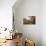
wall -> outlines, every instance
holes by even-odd
[[[12,8],[13,4],[17,1],[15,0],[0,0],[0,27],[6,27],[10,29],[12,29]]]
[[[46,0],[42,0],[41,3],[41,34],[42,46],[46,46]]]
[[[16,8],[16,5],[14,5],[13,9],[14,15],[15,19],[14,17],[15,20],[14,25],[15,23],[15,29],[19,30],[18,31],[18,32],[22,32],[23,33],[23,37],[26,38],[34,40],[36,44],[36,46],[41,46],[41,0],[23,0]],[[36,24],[34,25],[24,25],[23,22],[23,18],[26,16],[36,16]]]
[[[12,21],[12,16],[13,14],[12,14],[12,6],[14,5],[15,2],[16,2],[16,0],[0,0],[0,32],[2,32],[3,31],[3,33],[0,34],[0,38],[5,38],[5,35],[7,36],[7,35],[10,35],[9,31],[7,30],[7,32],[3,31],[4,29],[3,29],[5,26],[7,28],[10,30],[12,29],[12,22],[14,22]],[[3,28],[1,29],[2,26]],[[8,38],[10,38],[8,37]],[[3,30],[2,29],[3,29]]]

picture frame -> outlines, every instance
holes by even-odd
[[[36,24],[36,16],[27,16],[23,18],[23,24]]]

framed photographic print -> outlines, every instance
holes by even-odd
[[[23,18],[23,24],[36,24],[36,16],[27,16]]]

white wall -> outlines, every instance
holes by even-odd
[[[46,46],[46,0],[42,0],[41,3],[41,34],[42,46]]]
[[[28,37],[26,38],[31,39],[35,41],[36,45],[37,46],[41,46],[41,0],[23,0],[23,2],[19,5],[16,7],[16,5],[14,5],[14,9],[12,10],[14,10],[15,22],[15,27],[18,31],[23,33],[25,38]],[[23,18],[26,16],[36,16],[36,24],[34,25],[24,25],[23,22]]]
[[[14,5],[13,12],[14,10],[15,20],[15,27],[19,32],[23,32],[25,39],[27,37],[28,39],[32,39],[36,41],[37,46],[46,46],[46,0],[41,0],[41,3],[40,0],[28,0],[28,3],[27,0],[25,1],[23,0],[21,4],[22,5]],[[31,16],[34,15],[36,16],[36,25],[24,25],[23,22],[23,17],[26,16]],[[24,2],[23,3],[23,1],[24,1]],[[17,3],[16,2],[16,4],[17,4]],[[17,6],[17,7],[16,8],[16,6]],[[29,35],[27,35],[27,34],[28,34]],[[31,36],[31,37],[30,38],[30,36]],[[40,44],[42,45],[39,45]]]
[[[13,4],[17,1],[15,0],[0,0],[0,27],[6,27],[10,29],[12,28],[12,8]]]

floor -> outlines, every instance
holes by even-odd
[[[3,45],[0,45],[1,46],[16,46],[15,41],[15,39],[11,40],[5,40],[7,41],[1,44]]]
[[[2,38],[0,39],[0,46],[24,46],[22,45],[23,44],[22,41],[23,41],[21,36],[21,37],[18,35],[13,37],[13,39],[10,40],[3,39]],[[4,40],[5,42],[3,42]],[[3,42],[3,43],[2,42]]]
[[[11,39],[13,40],[7,40],[2,44],[0,46],[16,46],[16,39]],[[21,42],[21,45],[19,46],[24,46]],[[17,44],[17,46],[18,46],[18,45]]]

